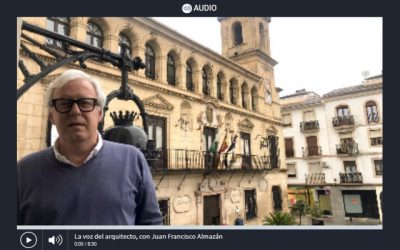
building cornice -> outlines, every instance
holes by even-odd
[[[278,64],[278,62],[276,61],[264,52],[259,49],[252,49],[243,52],[237,55],[230,56],[229,58],[234,61],[246,59],[252,57],[257,57],[264,61],[268,62],[268,64],[274,66]]]
[[[239,116],[243,116],[251,118],[272,124],[282,127],[284,126],[284,123],[280,120],[264,116],[257,112],[245,110],[234,105],[218,101],[217,99],[212,97],[208,98],[204,98],[204,97],[195,93],[192,93],[180,88],[170,86],[159,82],[155,82],[149,79],[134,75],[131,73],[129,73],[128,82],[130,85],[142,87],[146,89],[152,90],[156,93],[161,93],[169,95],[178,97],[182,99],[193,101],[201,104],[205,104],[212,103],[215,107],[225,111],[230,112]],[[89,67],[84,70],[90,74],[111,79],[120,82],[122,78],[118,75]],[[117,71],[114,67],[95,62],[90,62],[109,69]],[[40,57],[49,62],[55,63],[54,59],[49,57],[40,55]],[[75,64],[70,64],[66,66],[73,68],[79,69],[79,66]]]
[[[208,48],[185,36],[170,28],[151,18],[139,17],[133,17],[133,19],[150,28],[161,34],[165,37],[174,41],[180,42],[181,44],[185,46],[187,50],[192,52],[201,54],[208,59],[213,60],[217,63],[222,65],[232,70],[247,76],[252,80],[258,82],[261,78],[260,76],[251,71],[250,71],[236,63],[235,61],[228,59]]]
[[[373,88],[375,89],[371,89],[363,91],[347,94],[338,96],[334,96],[330,97],[331,96],[325,97],[323,97],[323,103],[331,102],[333,101],[350,99],[352,98],[366,96],[374,94],[382,94],[382,88]]]

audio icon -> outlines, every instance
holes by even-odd
[[[53,236],[48,238],[48,242],[54,245],[56,244],[60,246],[63,242],[63,237],[60,235],[56,235],[58,236]]]

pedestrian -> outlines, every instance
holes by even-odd
[[[146,160],[141,152],[133,146],[103,140],[97,129],[99,123],[102,119],[105,102],[105,95],[98,80],[80,70],[66,70],[49,85],[46,96],[46,102],[49,107],[49,119],[56,127],[59,135],[53,146],[29,155],[18,161],[17,166],[17,203],[18,225],[141,225],[162,224],[162,219],[151,174]]]
[[[237,217],[234,222],[234,225],[244,225],[243,219],[242,219],[240,214],[238,214]]]

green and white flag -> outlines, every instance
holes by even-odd
[[[211,145],[208,151],[212,153],[216,153],[218,148],[219,138],[219,130],[218,130],[215,136],[215,140],[214,141]]]

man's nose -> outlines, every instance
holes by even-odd
[[[74,114],[79,114],[81,113],[80,109],[78,105],[78,103],[73,103],[71,109],[69,113]]]

